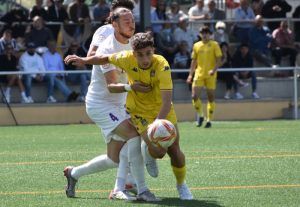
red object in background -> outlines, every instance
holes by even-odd
[[[157,0],[151,0],[151,5],[152,7],[156,7],[157,3]]]
[[[237,0],[226,0],[226,7],[230,9],[234,9],[238,7],[239,7],[240,3],[238,2],[235,1]]]

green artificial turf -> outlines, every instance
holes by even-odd
[[[77,198],[71,200],[65,196],[64,187],[66,182],[62,171],[66,165],[78,165],[96,156],[107,152],[98,128],[94,125],[31,126],[17,127],[0,127],[0,206],[6,207],[17,206],[73,206],[176,206],[206,206],[210,207],[227,206],[242,206],[283,207],[300,206],[300,121],[254,121],[252,122],[214,122],[212,129],[196,128],[194,123],[184,122],[179,124],[181,139],[181,147],[185,154],[187,166],[187,182],[194,196],[195,201],[179,201],[175,185],[175,180],[167,156],[158,162],[161,174],[155,179],[146,174],[146,180],[151,190],[164,200],[155,204],[126,202],[122,201],[111,201],[106,198],[113,187],[116,173],[115,169],[80,178],[77,190]]]

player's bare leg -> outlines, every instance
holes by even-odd
[[[197,127],[201,127],[204,120],[203,108],[201,98],[200,100],[201,95],[201,91],[202,87],[193,86],[192,89],[192,102],[193,106],[195,109],[197,113]]]

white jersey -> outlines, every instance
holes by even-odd
[[[107,84],[104,75],[104,73],[108,72],[112,70],[117,70],[119,75],[118,83],[127,83],[127,76],[125,72],[113,65],[108,64],[103,66],[95,65],[93,67],[91,81],[86,98],[86,104],[87,108],[95,108],[114,105],[117,106],[124,106],[126,99],[127,93],[110,93],[107,88]],[[101,47],[98,47],[96,54],[111,54],[122,51],[127,50],[132,50],[130,43],[126,44],[123,44],[117,41],[114,34],[110,34],[101,44]]]
[[[107,24],[107,25],[102,26],[97,29],[94,34],[92,39],[91,46],[95,46],[99,47],[100,44],[109,36],[114,33],[114,29],[111,24]]]

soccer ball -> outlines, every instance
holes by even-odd
[[[164,119],[158,119],[148,126],[148,128],[147,132],[149,140],[155,145],[157,145],[165,149],[166,149],[173,144],[176,138],[176,129],[174,125],[169,121]]]

